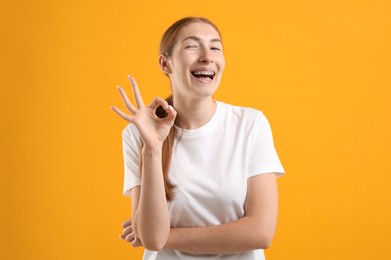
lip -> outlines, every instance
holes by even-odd
[[[216,73],[215,69],[210,67],[197,67],[193,69],[191,69],[191,72],[198,71],[209,71],[214,72]]]
[[[209,84],[213,82],[214,82],[216,76],[216,71],[214,69],[210,68],[202,67],[198,67],[200,68],[191,69],[190,73],[193,79],[194,79],[198,82],[205,84]],[[211,79],[201,78],[197,78],[199,77],[194,76],[193,72],[195,72],[196,71],[200,71],[209,72],[213,73],[213,78]]]
[[[210,84],[214,82],[214,79],[207,79],[194,77],[192,74],[192,77],[196,82],[204,84]]]

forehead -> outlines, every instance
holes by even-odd
[[[178,34],[177,39],[179,41],[181,41],[186,38],[191,36],[195,36],[201,39],[207,40],[216,39],[220,39],[220,35],[219,34],[214,27],[207,23],[201,22],[193,22],[195,23],[188,24],[181,28]]]

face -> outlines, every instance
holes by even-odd
[[[197,22],[184,26],[178,33],[177,38],[171,56],[166,59],[166,63],[169,77],[170,77],[173,94],[178,98],[198,98],[211,97],[219,85],[225,64],[221,40],[218,32],[209,24],[201,22]]]

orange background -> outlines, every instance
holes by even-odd
[[[166,97],[169,93],[168,79],[160,72],[157,61],[159,40],[164,30],[176,20],[189,15],[205,16],[215,22],[222,30],[227,66],[216,99],[237,105],[250,106],[264,111],[272,125],[276,146],[287,174],[279,179],[280,209],[278,229],[272,247],[266,251],[267,259],[389,259],[391,255],[390,239],[391,229],[391,180],[388,162],[391,153],[390,84],[391,9],[388,1],[360,0],[303,1],[159,1],[71,1],[17,1],[2,3],[0,14],[1,38],[1,95],[0,99],[1,195],[0,259],[141,259],[142,249],[133,249],[126,243],[118,239],[122,222],[130,216],[130,200],[122,195],[123,169],[121,133],[126,123],[109,109],[110,104],[124,107],[115,86],[119,84],[130,90],[126,75],[130,73],[137,79],[145,100],[149,102],[156,96]]]

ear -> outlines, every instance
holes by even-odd
[[[172,72],[171,70],[167,59],[164,55],[160,55],[159,57],[159,61],[160,67],[164,74],[165,73],[167,75],[171,73]]]

